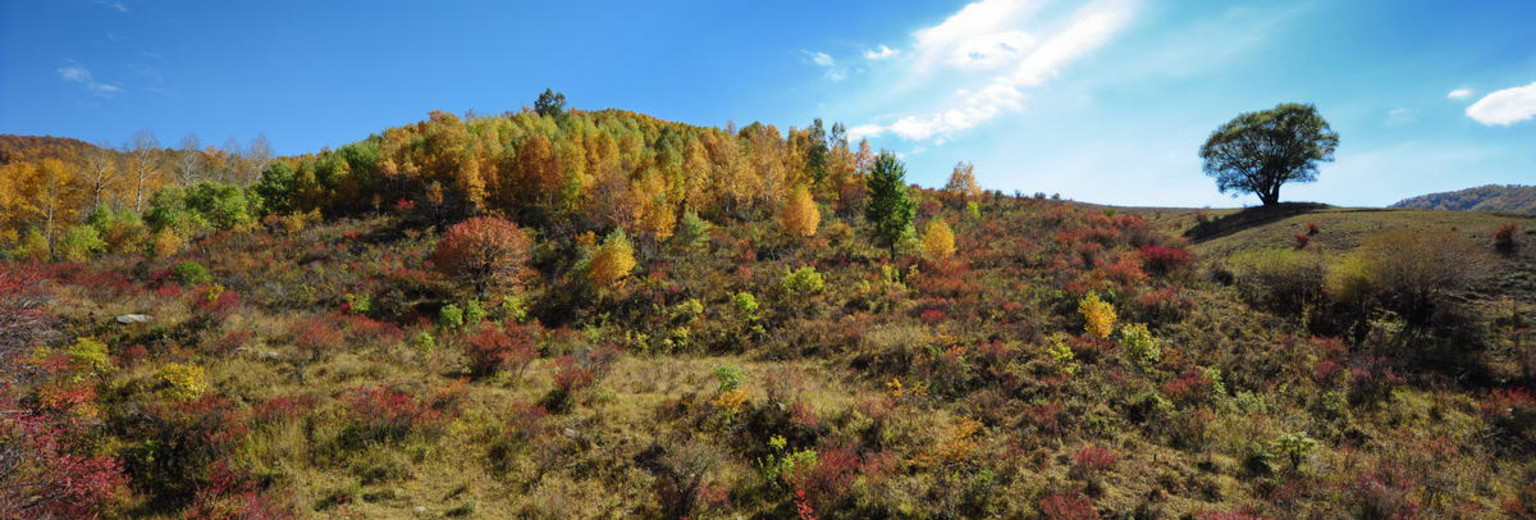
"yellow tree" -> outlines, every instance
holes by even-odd
[[[941,260],[946,259],[953,255],[956,251],[955,239],[952,230],[944,220],[939,218],[931,218],[925,228],[919,243],[924,255],[932,260]]]
[[[162,173],[163,159],[158,140],[150,130],[141,130],[133,135],[127,144],[128,164],[128,171],[135,183],[135,211],[142,214],[144,202],[148,194],[153,193],[158,187],[158,181]]]
[[[637,265],[633,246],[621,228],[606,236],[601,245],[596,247],[588,261],[588,274],[592,286],[600,292],[621,287],[624,280]]]
[[[801,185],[792,191],[785,204],[781,207],[778,220],[786,232],[792,235],[806,237],[812,236],[816,234],[820,219],[820,213],[806,185]]]
[[[982,191],[976,182],[974,175],[974,167],[972,163],[962,161],[957,163],[944,189],[945,193],[960,200],[965,201],[971,200],[980,196]]]

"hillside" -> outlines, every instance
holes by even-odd
[[[1536,186],[1508,185],[1489,185],[1449,192],[1436,193],[1405,199],[1388,207],[1403,209],[1430,209],[1437,210],[1513,212],[1536,213]]]
[[[584,112],[540,105],[540,109],[467,120],[441,113],[331,151],[274,160],[248,187],[209,181],[158,188],[143,211],[81,211],[31,248],[21,239],[0,264],[0,350],[8,367],[0,425],[0,517],[289,518],[1478,518],[1536,514],[1536,411],[1532,323],[1536,321],[1536,217],[1296,206],[1276,214],[1109,208],[976,190],[964,170],[948,190],[906,189],[899,159],[846,142],[840,126],[698,128],[622,111]]]

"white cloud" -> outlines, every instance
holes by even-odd
[[[96,82],[90,71],[85,67],[77,62],[69,61],[67,65],[58,69],[57,72],[63,80],[73,83],[78,83],[84,86],[87,90],[100,97],[110,97],[123,91],[118,85]]]
[[[864,57],[869,60],[883,60],[888,59],[900,54],[899,50],[891,48],[881,43],[876,49],[865,50]]]
[[[824,76],[828,79],[835,82],[843,80],[847,77],[847,72],[846,68],[838,66],[833,57],[823,52],[802,51],[808,58],[811,63],[817,66],[825,69]]]
[[[1467,115],[1482,124],[1491,126],[1496,125],[1506,126],[1536,117],[1536,81],[1528,85],[1496,91],[1484,96],[1465,110]]]
[[[116,11],[120,13],[128,13],[129,9],[120,1],[97,0],[95,3]]]
[[[938,25],[917,31],[909,79],[927,79],[928,73],[939,67],[958,69],[962,74],[944,76],[943,82],[954,76],[965,78],[965,72],[993,71],[969,83],[977,88],[960,88],[932,112],[900,116],[888,124],[869,123],[851,128],[848,134],[855,140],[890,133],[908,140],[924,140],[971,128],[1007,112],[1020,110],[1027,95],[1024,90],[1042,85],[1065,67],[1106,43],[1130,22],[1136,0],[1093,0],[1062,19],[1034,24],[1034,16],[1042,3],[1023,0],[984,0],[968,5]]]
[[[1447,95],[1447,99],[1458,100],[1462,100],[1470,98],[1474,93],[1471,89],[1461,88],[1450,91]]]

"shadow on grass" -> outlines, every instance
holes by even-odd
[[[1183,236],[1197,243],[1228,236],[1248,228],[1265,225],[1298,215],[1331,209],[1334,207],[1322,203],[1299,202],[1288,202],[1275,205],[1247,208],[1232,214],[1201,222],[1184,232]]]

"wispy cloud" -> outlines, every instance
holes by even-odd
[[[129,9],[120,1],[98,0],[94,3],[98,5],[104,6],[120,13],[128,13]]]
[[[810,62],[816,66],[824,68],[824,77],[835,82],[843,80],[847,77],[847,72],[846,68],[839,66],[833,57],[824,52],[814,52],[802,50],[802,51]]]
[[[1446,97],[1453,100],[1464,100],[1470,98],[1474,93],[1471,89],[1463,88],[1459,88],[1449,92]]]
[[[865,50],[864,57],[869,60],[883,60],[895,57],[900,54],[899,50],[891,48],[883,44],[874,49]]]
[[[1526,86],[1510,88],[1493,92],[1483,97],[1466,109],[1466,114],[1473,119],[1485,125],[1491,126],[1495,125],[1506,126],[1536,117],[1536,81]]]
[[[90,92],[100,97],[111,97],[123,91],[118,85],[98,82],[87,68],[80,63],[69,60],[66,65],[56,70],[60,77],[67,82],[80,84]]]
[[[889,133],[914,141],[938,138],[982,124],[1004,113],[1021,110],[1027,89],[1041,86],[1067,66],[1105,44],[1129,24],[1138,0],[1093,0],[1060,19],[1040,21],[1034,20],[1043,2],[1023,0],[984,0],[968,5],[938,25],[917,31],[911,59],[907,63],[909,80],[942,85],[959,77],[961,86],[932,111],[897,116],[889,123],[872,122],[850,128],[850,136],[856,139]],[[957,74],[931,74],[940,70],[953,71]]]

